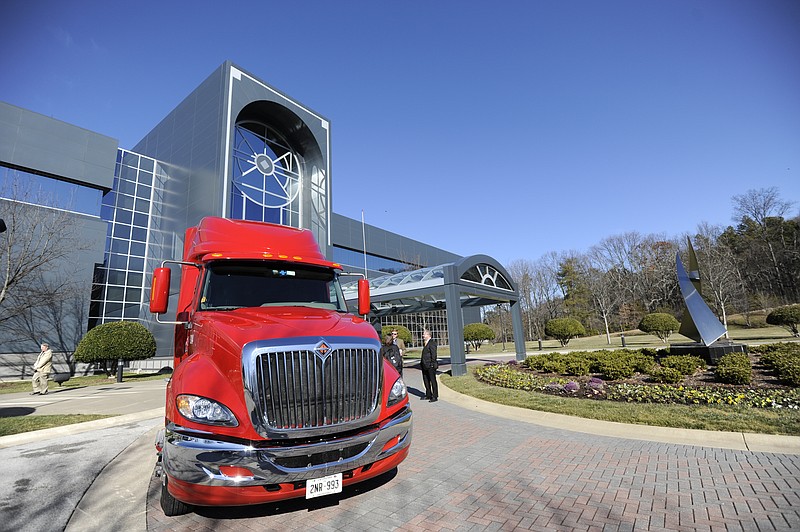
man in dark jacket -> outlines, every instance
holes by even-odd
[[[437,351],[437,346],[436,341],[431,338],[431,334],[429,330],[425,328],[423,335],[424,346],[421,355],[421,366],[424,386],[426,392],[425,399],[435,403],[438,399],[438,384],[436,378],[436,369],[438,368]]]

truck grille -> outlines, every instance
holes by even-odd
[[[381,363],[377,350],[368,348],[334,348],[324,358],[311,350],[264,352],[257,355],[255,362],[255,383],[257,390],[254,399],[261,418],[269,428],[281,430],[317,428],[347,423],[367,417],[375,410],[379,396]]]

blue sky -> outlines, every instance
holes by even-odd
[[[700,222],[731,224],[732,196],[754,188],[776,186],[785,200],[797,202],[790,215],[797,215],[800,196],[800,4],[797,0],[543,1],[248,1],[139,2],[5,0],[0,21],[0,100],[119,139],[120,146],[129,149],[227,58],[331,120],[333,211],[373,224],[463,255],[485,253],[500,260],[535,259],[550,251],[583,250],[607,237],[629,231],[677,236],[694,230]]]

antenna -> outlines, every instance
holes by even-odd
[[[362,237],[363,241],[364,263],[364,270],[365,278],[368,278],[367,263],[367,253],[366,244],[365,229],[364,212],[363,208],[361,212],[362,224]]]

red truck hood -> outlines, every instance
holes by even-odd
[[[195,315],[195,325],[194,334],[208,341],[217,348],[229,349],[234,354],[240,354],[242,346],[250,341],[283,338],[318,336],[332,337],[337,336],[363,337],[378,341],[375,329],[368,323],[356,316],[328,310],[305,307],[265,307],[263,308],[246,308],[230,311],[202,312]],[[203,346],[195,344],[195,349]],[[206,343],[201,340],[200,344]]]

